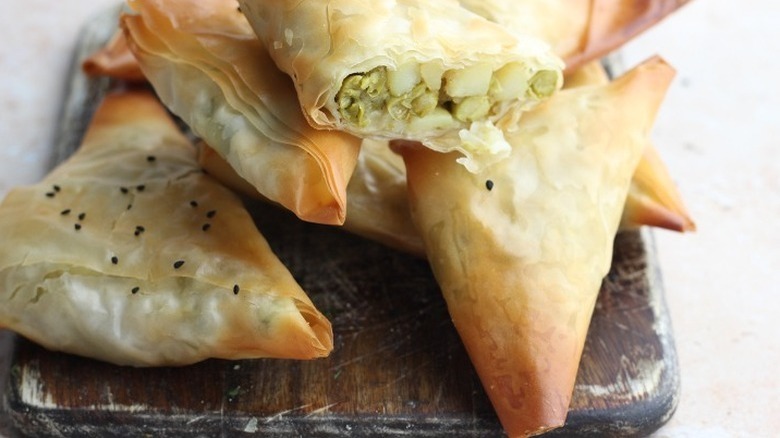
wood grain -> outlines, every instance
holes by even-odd
[[[469,437],[498,437],[504,435],[457,336],[426,261],[388,249],[335,228],[304,223],[273,207],[247,201],[261,231],[318,307],[334,323],[335,347],[330,358],[312,361],[260,360],[232,361],[211,360],[187,367],[142,369],[121,367],[43,349],[23,339],[15,339],[5,395],[5,409],[16,434],[27,436],[135,436],[176,437],[262,435],[285,437],[386,436]],[[662,426],[674,411],[680,386],[672,333],[649,230],[622,232],[616,239],[612,270],[604,282],[590,329],[566,426],[549,436],[643,436]],[[115,10],[89,23],[78,45],[69,94],[64,105],[55,162],[69,155],[78,144],[93,108],[105,91],[119,85],[105,80],[90,80],[79,74],[78,61],[105,41],[114,28]]]

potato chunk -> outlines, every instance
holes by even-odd
[[[478,64],[466,68],[455,70],[450,70],[445,73],[445,90],[448,95],[452,97],[463,97],[484,95],[488,93],[489,88],[492,75],[492,67],[488,64]]]

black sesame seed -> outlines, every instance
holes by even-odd
[[[75,231],[76,230],[80,230],[82,228],[81,224],[78,223],[74,224]]]
[[[185,262],[182,260],[177,260],[173,265],[174,269],[179,269]]]
[[[145,189],[145,185],[139,185],[136,187],[137,191],[144,191]]]
[[[149,162],[153,162],[156,161],[156,157],[154,155],[150,155],[145,159]]]
[[[117,256],[112,256],[111,259],[112,264],[116,265],[117,263],[118,265],[118,261],[119,261]]]
[[[131,289],[131,293],[134,294],[136,294],[140,289],[140,288],[136,286]]]
[[[491,191],[493,189],[494,185],[493,181],[491,180],[487,180],[485,184],[486,187],[488,191]]]
[[[124,194],[127,194],[129,192],[128,188],[124,187],[120,187],[120,191]]]
[[[60,212],[61,215],[68,215],[71,211],[71,209],[65,209]]]
[[[188,204],[193,207],[197,207],[198,205],[197,201],[193,200]]]
[[[212,224],[207,223],[202,226],[202,231],[208,231],[210,229],[211,225]]]
[[[61,191],[61,187],[58,185],[53,185],[53,189],[55,192],[59,192]]]
[[[78,217],[79,220],[82,221],[85,219],[86,214],[83,212],[79,214]]]
[[[132,208],[132,204],[128,204],[126,209],[129,210]]]
[[[239,293],[240,289],[240,288],[238,284],[235,284],[233,287],[233,293],[237,295]]]
[[[207,218],[213,218],[216,214],[216,210],[211,210],[207,212],[206,215]]]
[[[45,195],[50,198],[54,197],[55,195],[55,193],[53,192],[47,192]]]

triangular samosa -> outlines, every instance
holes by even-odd
[[[440,154],[414,144],[397,144],[406,164],[412,216],[422,236],[430,264],[440,286],[454,324],[504,428],[511,437],[533,435],[564,424],[586,335],[601,282],[610,268],[613,245],[632,175],[646,146],[654,117],[674,73],[666,63],[656,57],[606,85],[564,90],[522,116],[516,129],[506,133],[513,150],[509,158],[478,173],[470,173],[457,164],[453,155]]]
[[[332,349],[332,327],[271,250],[238,197],[202,171],[196,161],[195,150],[150,92],[111,93],[99,106],[79,150],[36,185],[12,189],[0,206],[0,324],[46,347],[119,364],[139,366],[190,364],[207,358],[239,359],[264,357],[306,359],[327,356]]]

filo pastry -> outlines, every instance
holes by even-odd
[[[344,220],[346,204],[345,191],[358,154],[360,141],[351,135],[337,131],[315,130],[308,124],[297,103],[294,87],[288,76],[278,70],[233,0],[185,0],[173,2],[161,0],[132,0],[128,3],[135,13],[122,15],[121,22],[130,48],[137,59],[143,72],[165,105],[188,124],[195,134],[209,143],[236,171],[265,197],[284,206],[306,221],[340,225]]]
[[[464,155],[461,162],[473,171],[506,155],[508,146],[493,122],[512,109],[529,108],[553,94],[562,84],[562,61],[550,52],[548,45],[533,37],[521,37],[463,8],[454,0],[391,0],[378,2],[363,0],[240,0],[241,9],[267,48],[276,65],[293,78],[304,113],[314,127],[344,130],[363,137],[420,140],[427,146],[441,151],[458,150]]]
[[[396,144],[406,163],[412,216],[422,236],[430,264],[444,296],[453,321],[505,431],[512,437],[533,435],[562,425],[566,417],[589,323],[602,279],[610,268],[613,243],[634,169],[648,143],[648,136],[658,107],[674,73],[666,63],[656,57],[607,85],[563,90],[521,118],[519,128],[506,137],[513,147],[511,157],[478,173],[470,173],[455,163],[453,155],[440,154],[416,145]]]
[[[119,364],[138,366],[183,365],[209,358],[233,359],[267,357],[295,359],[310,359],[327,356],[332,349],[332,327],[273,253],[236,195],[202,172],[195,159],[195,149],[179,131],[157,100],[147,92],[109,95],[99,107],[79,150],[38,184],[11,190],[0,207],[0,324],[48,348]]]

